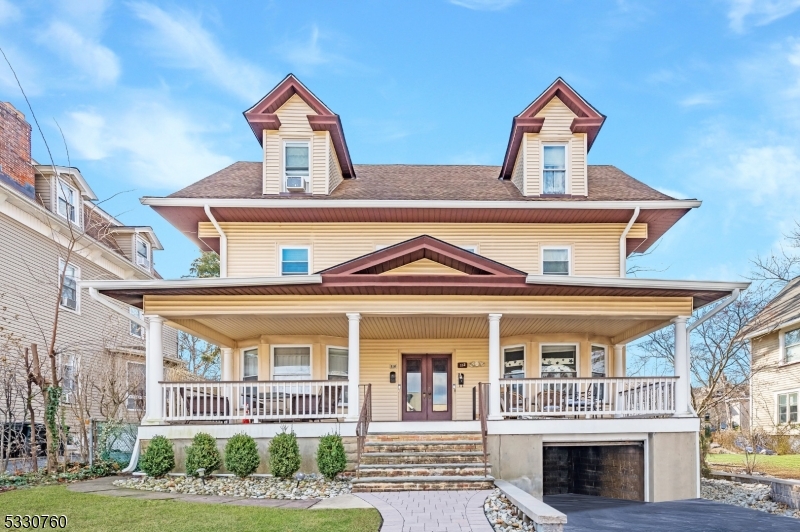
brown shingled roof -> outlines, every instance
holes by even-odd
[[[758,336],[773,332],[786,324],[796,322],[800,317],[800,275],[790,281],[748,324],[745,330],[746,336]]]
[[[344,180],[329,196],[292,195],[268,196],[272,198],[356,199],[389,200],[459,200],[524,201],[600,201],[622,200],[639,201],[674,199],[638,181],[612,165],[588,165],[589,197],[524,197],[511,181],[496,179],[500,171],[500,166],[454,165],[355,165],[357,179]],[[262,198],[262,162],[237,162],[169,196],[173,198]]]

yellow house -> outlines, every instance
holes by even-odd
[[[202,248],[220,253],[221,278],[208,279],[84,282],[97,298],[111,298],[142,308],[149,321],[147,415],[138,435],[141,441],[162,433],[180,444],[202,429],[222,440],[244,430],[264,443],[290,421],[304,452],[304,468],[312,469],[315,441],[335,429],[353,444],[355,489],[440,489],[489,484],[494,477],[508,480],[537,496],[565,491],[649,501],[699,497],[698,419],[690,409],[686,319],[698,308],[737,294],[747,283],[654,280],[626,277],[626,257],[644,252],[700,201],[673,199],[611,166],[587,165],[587,155],[606,118],[559,78],[513,120],[503,166],[355,165],[351,161],[340,118],[291,74],[244,115],[263,149],[262,162],[239,162],[166,197],[147,197],[142,200]],[[222,346],[222,381],[196,383],[162,381],[159,335],[164,323]],[[666,326],[676,327],[675,376],[627,377],[625,345]]]

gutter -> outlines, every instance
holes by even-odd
[[[640,213],[640,207],[638,206],[634,208],[634,212],[631,218],[620,237],[619,246],[619,273],[622,278],[626,277],[627,273],[626,262],[627,258],[626,239],[629,232]]]
[[[221,278],[191,278],[167,280],[159,279],[135,280],[106,280],[80,281],[82,287],[99,290],[125,290],[148,289],[161,289],[215,287],[234,287],[275,285],[322,284],[322,276],[318,274],[310,275],[238,278],[237,277]]]
[[[687,325],[687,343],[689,340],[689,334],[696,328],[703,323],[734,302],[740,295],[741,289],[736,288],[729,297],[724,300],[711,311],[690,325]],[[687,353],[689,352],[687,345]]]
[[[102,305],[117,313],[144,328],[147,329],[147,323],[142,319],[125,311],[116,304],[112,302],[112,299],[102,294],[100,294],[96,288],[89,286],[88,290],[90,297]]]
[[[672,280],[637,278],[593,277],[538,275],[529,275],[525,278],[527,284],[570,286],[601,287],[634,288],[674,289],[697,290],[722,291],[728,292],[746,289],[750,283],[738,282],[705,281],[687,280]]]
[[[212,224],[220,235],[220,277],[225,278],[227,277],[227,237],[219,224],[212,214],[209,204],[204,204],[204,211]]]

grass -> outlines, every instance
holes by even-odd
[[[48,486],[15,490],[0,494],[0,506],[3,516],[7,514],[31,515],[35,514],[66,515],[68,519],[67,530],[83,530],[117,532],[152,532],[156,530],[201,532],[222,530],[299,532],[310,531],[343,532],[377,532],[382,521],[379,513],[372,509],[332,510],[307,510],[232,506],[174,501],[149,501],[70,492],[63,486]]]
[[[785,478],[800,479],[800,455],[758,455],[756,459],[754,470],[760,472],[779,478]],[[707,454],[707,460],[712,469],[735,469],[740,470],[744,469],[744,454]]]

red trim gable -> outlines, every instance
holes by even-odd
[[[308,116],[310,127],[316,131],[330,131],[335,151],[341,167],[344,178],[354,178],[355,174],[339,116],[333,112],[292,74],[290,74],[257,103],[249,109],[243,113],[259,143],[263,142],[262,130],[278,130],[282,124],[275,112],[295,94],[311,107],[317,114]]]
[[[513,119],[509,141],[500,175],[504,179],[510,179],[517,158],[523,135],[527,133],[539,133],[545,119],[535,117],[553,98],[558,97],[576,116],[572,123],[570,128],[573,133],[587,133],[587,151],[590,149],[606,117],[600,113],[585,100],[560,77],[524,110]]]

